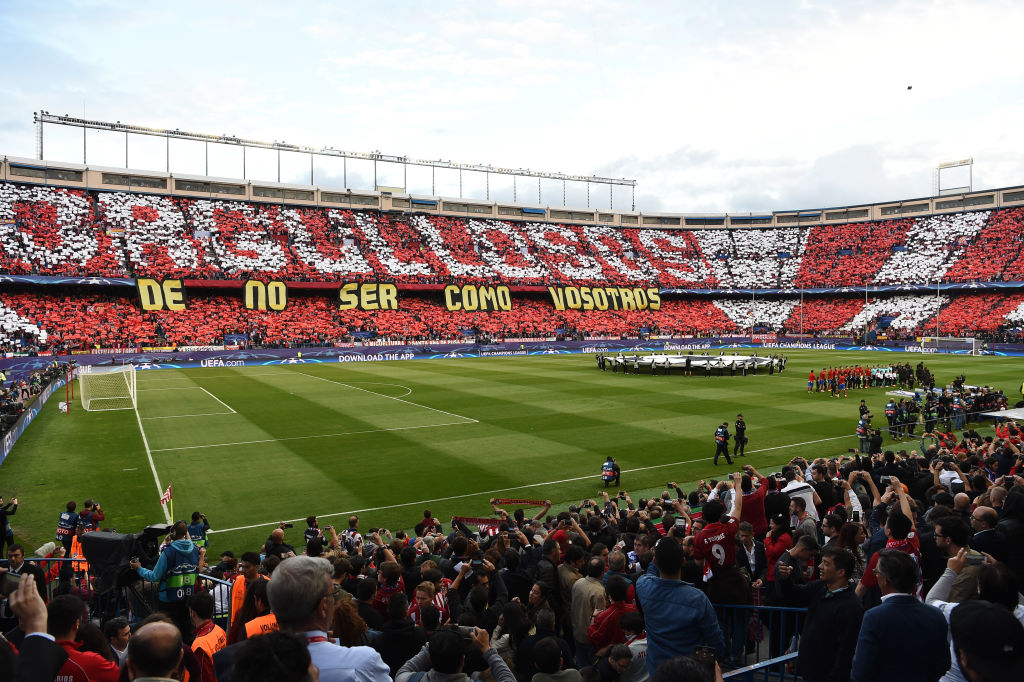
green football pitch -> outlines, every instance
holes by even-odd
[[[349,514],[358,513],[362,530],[374,526],[410,530],[428,507],[437,517],[490,515],[489,497],[552,499],[558,508],[600,493],[599,465],[611,454],[623,469],[622,486],[634,498],[659,493],[670,479],[684,485],[728,474],[730,466],[712,466],[715,427],[742,412],[748,424],[747,462],[765,473],[795,457],[833,456],[857,445],[854,432],[861,397],[883,423],[884,388],[859,390],[844,400],[806,392],[807,372],[828,365],[925,361],[942,385],[963,372],[970,384],[999,386],[1015,403],[1021,381],[1020,358],[793,351],[785,374],[729,377],[624,375],[597,371],[593,356],[582,355],[138,371],[138,410],[59,412],[55,395],[0,468],[0,494],[22,504],[11,521],[18,539],[32,549],[53,538],[57,516],[68,500],[99,500],[108,517],[104,525],[127,533],[166,520],[158,495],[169,484],[173,485],[175,517],[203,511],[213,526],[212,550],[257,548],[278,520],[294,521],[286,540],[300,547],[307,514],[344,528]]]

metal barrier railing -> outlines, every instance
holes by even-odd
[[[742,680],[745,682],[754,682],[758,673],[761,672],[762,680],[768,679],[768,672],[771,667],[787,665],[789,661],[793,661],[799,656],[797,652],[787,654],[723,673],[723,679],[731,679]],[[794,674],[793,679],[800,679]]]
[[[89,617],[94,620],[103,621],[119,616],[128,617],[130,621],[140,620],[158,609],[156,583],[148,583],[140,579],[128,585],[117,587],[102,593],[94,589],[94,582],[85,571],[73,571],[73,563],[86,563],[76,558],[50,558],[30,557],[25,561],[38,565],[47,576],[45,591],[48,600],[60,594],[72,593],[82,597],[89,609]],[[214,621],[227,631],[230,627],[231,582],[200,573],[197,585],[211,592],[215,602]]]
[[[715,604],[714,606],[724,638],[727,657],[726,667],[734,667],[726,677],[749,680],[797,680],[797,676],[790,669],[790,661],[795,658],[797,638],[801,630],[807,609],[781,606],[747,605],[727,605]],[[738,675],[743,670],[743,677]]]

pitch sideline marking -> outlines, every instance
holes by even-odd
[[[488,495],[524,489],[579,481],[596,478],[595,473],[581,476],[552,481],[534,483],[487,491],[454,495],[424,500],[323,514],[318,514],[317,518],[325,518],[387,510],[411,506],[417,506],[458,499]],[[752,454],[842,439],[854,438],[853,434],[793,443],[748,451]],[[714,456],[622,470],[623,474],[713,460]],[[208,533],[223,533],[278,525],[281,520],[277,521],[208,531]],[[306,517],[286,521],[292,523],[304,521]]]
[[[343,386],[393,400],[461,419],[466,420],[465,423],[479,423],[478,420],[454,413],[415,403],[400,398],[387,395],[342,382],[301,372],[293,372],[311,378]]]
[[[176,415],[160,416],[141,418],[144,420],[171,419],[172,418],[198,417],[211,416],[223,415],[238,414],[233,411],[231,412],[222,412],[206,413],[190,414]]]
[[[399,398],[403,398],[413,393],[413,389],[407,386],[399,384],[380,382],[372,382],[354,381],[348,383],[357,384],[382,385],[389,386],[400,387],[406,390],[406,393],[395,397]]]
[[[408,430],[449,426],[456,425],[463,425],[476,422],[467,421],[411,426],[383,428],[354,431],[312,435],[234,442],[156,449],[150,452],[163,452],[221,447],[298,440],[314,439],[383,432]]]
[[[200,386],[199,389],[203,391],[219,403],[225,407],[233,414],[237,414],[237,412],[223,401],[218,398],[206,389]]]
[[[143,426],[141,418],[136,404],[134,410],[137,420],[137,422],[146,452],[146,454],[155,483],[158,495],[162,497],[164,491],[160,482],[151,451]],[[169,511],[166,505],[160,505],[162,509],[167,524],[172,523]]]

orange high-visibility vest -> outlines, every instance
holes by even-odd
[[[79,537],[77,535],[73,537],[71,545],[71,551],[69,558],[78,560],[72,562],[72,569],[74,572],[89,571],[89,563],[84,559],[84,555]]]
[[[232,585],[231,596],[231,609],[230,613],[231,621],[235,621],[234,620],[244,601],[246,586],[246,580],[244,576],[239,574],[234,581]]]
[[[245,623],[246,638],[248,639],[280,629],[274,613],[270,613],[253,619]]]
[[[226,647],[226,634],[224,630],[215,624],[213,624],[213,628],[207,633],[194,639],[191,649],[195,652],[201,649],[207,652],[211,659],[215,653]]]

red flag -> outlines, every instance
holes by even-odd
[[[172,499],[172,491],[171,484],[169,484],[166,490],[162,495],[160,499],[160,504],[164,505]]]

